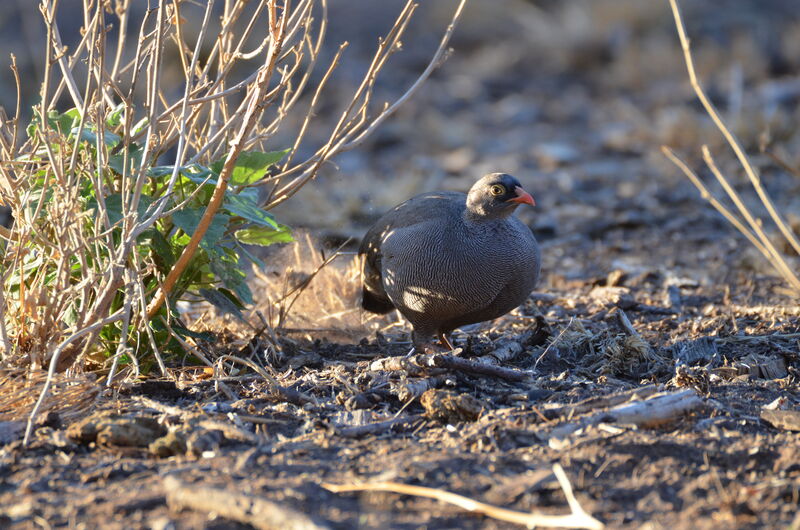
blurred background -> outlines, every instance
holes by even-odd
[[[630,275],[653,270],[692,276],[696,282],[742,284],[754,276],[771,278],[772,271],[660,153],[660,146],[667,143],[700,171],[700,145],[708,143],[725,173],[744,191],[745,181],[732,154],[693,96],[667,0],[470,0],[451,44],[451,56],[418,93],[359,148],[341,156],[293,200],[274,211],[280,220],[296,228],[305,228],[333,244],[352,236],[356,241],[381,212],[417,193],[435,189],[467,190],[475,179],[488,172],[501,171],[515,174],[538,201],[536,209],[520,209],[519,216],[532,227],[545,250],[545,290],[579,278],[603,277],[616,269]],[[766,187],[790,221],[800,226],[800,179],[760,150],[762,146],[794,168],[800,166],[800,136],[797,131],[800,90],[800,11],[795,0],[685,0],[681,1],[699,75],[707,91],[762,172]],[[379,35],[390,28],[403,3],[397,0],[336,0],[332,2],[324,63],[343,40],[350,43],[309,134],[309,150],[324,138],[367,67]],[[23,106],[33,105],[41,78],[44,35],[36,1],[8,0],[0,16],[0,104],[13,114],[16,92],[7,54],[16,54],[23,83]],[[426,65],[456,5],[456,0],[422,0],[404,42],[404,49],[392,58],[375,88],[377,104],[401,95]],[[77,0],[61,0],[59,15],[64,42],[75,42],[82,21]],[[290,145],[291,136],[275,138],[275,150]]]

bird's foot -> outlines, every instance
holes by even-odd
[[[440,333],[439,332],[438,337],[442,346],[446,348],[450,351],[455,350],[454,346],[452,344],[445,333]]]
[[[461,353],[462,349],[460,348],[450,348],[432,343],[430,343],[418,348],[419,350],[426,354],[448,354],[457,355]]]
[[[437,333],[438,344],[431,335],[424,333],[420,333],[415,330],[412,336],[412,343],[414,346],[412,352],[427,354],[439,354],[452,353],[456,354],[460,353],[461,348],[454,348],[452,344],[444,333]]]
[[[448,353],[450,350],[445,347],[436,344],[430,343],[422,347],[422,351],[426,354],[433,354]]]

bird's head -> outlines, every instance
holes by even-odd
[[[476,182],[469,191],[466,202],[468,214],[475,217],[491,219],[509,217],[518,205],[523,204],[535,205],[533,197],[523,189],[519,181],[511,175],[503,173],[492,173],[486,175]]]

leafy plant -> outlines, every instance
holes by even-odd
[[[155,363],[165,373],[164,351],[173,351],[204,335],[187,329],[175,317],[178,300],[205,300],[240,318],[252,298],[243,267],[250,261],[262,266],[246,247],[292,241],[291,232],[268,212],[314,179],[321,166],[339,153],[357,146],[423,83],[441,60],[465,1],[461,1],[428,67],[398,100],[378,106],[371,103],[376,78],[396,50],[417,5],[407,2],[378,46],[368,71],[333,125],[322,123],[314,116],[327,82],[342,58],[343,45],[319,77],[311,77],[325,39],[327,0],[265,1],[230,0],[220,4],[159,1],[149,11],[129,0],[82,2],[84,24],[74,45],[63,46],[59,24],[59,1],[43,0],[40,5],[47,36],[44,45],[44,77],[29,127],[20,128],[24,94],[20,87],[15,118],[0,117],[0,200],[12,209],[15,221],[11,229],[0,228],[0,340],[3,366],[49,367],[49,373],[81,366],[86,359],[110,363],[106,381],[110,384],[121,362],[137,373]],[[280,138],[292,138],[289,149],[275,150],[277,132],[294,127]],[[326,132],[313,146],[306,136],[311,127]],[[12,57],[12,71],[21,86]]]
[[[243,245],[266,246],[293,241],[289,228],[280,224],[259,205],[258,190],[249,185],[262,179],[287,155],[288,150],[270,152],[244,151],[234,163],[224,201],[171,293],[171,301],[205,299],[221,310],[242,318],[241,310],[253,301],[244,270],[247,261],[263,266]],[[81,173],[76,180],[75,208],[86,214],[75,235],[86,240],[97,239],[105,227],[111,245],[99,245],[82,261],[77,253],[70,256],[68,283],[77,285],[95,263],[112,259],[112,250],[121,243],[127,212],[122,193],[118,192],[120,176],[141,162],[142,146],[135,141],[126,146],[121,144],[119,114],[115,108],[107,117],[102,138],[97,133],[97,127],[89,122],[80,127],[80,114],[76,108],[63,113],[49,112],[47,118],[49,144],[25,159],[26,163],[47,166],[47,150],[82,160],[97,160],[99,148],[109,152],[107,166],[94,174]],[[217,185],[225,160],[220,159],[207,166],[196,163],[182,167],[158,166],[145,168],[147,180],[138,199],[134,222],[143,221],[161,199],[166,205],[166,213],[136,237],[133,252],[139,262],[153,264],[139,275],[145,298],[150,299],[157,292],[163,279],[173,268],[182,250],[196,231]],[[59,197],[55,183],[39,170],[40,176],[32,181],[23,205],[38,232],[49,237],[55,237],[59,230],[52,223],[51,211]],[[59,271],[53,262],[44,261],[36,250],[41,241],[32,237],[21,245],[28,251],[21,261],[23,271],[35,271],[41,278],[41,289],[53,289]],[[159,308],[153,326],[159,343],[178,348],[176,343],[169,344],[168,329],[158,321],[177,315],[173,304]],[[120,340],[121,328],[108,326],[100,335],[109,352]],[[7,285],[11,293],[23,292],[30,274],[12,274]],[[81,299],[74,299],[64,312],[65,323],[75,325]],[[26,130],[29,136],[36,137],[43,124],[38,114]],[[123,306],[124,292],[120,289],[111,305],[112,311]],[[170,177],[176,172],[178,176],[171,194],[166,196]],[[173,329],[188,337],[188,330],[177,325]]]

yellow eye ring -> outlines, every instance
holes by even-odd
[[[506,190],[504,186],[499,184],[494,184],[496,185],[492,185],[490,189],[490,193],[494,196],[498,196],[502,195],[506,193]]]

